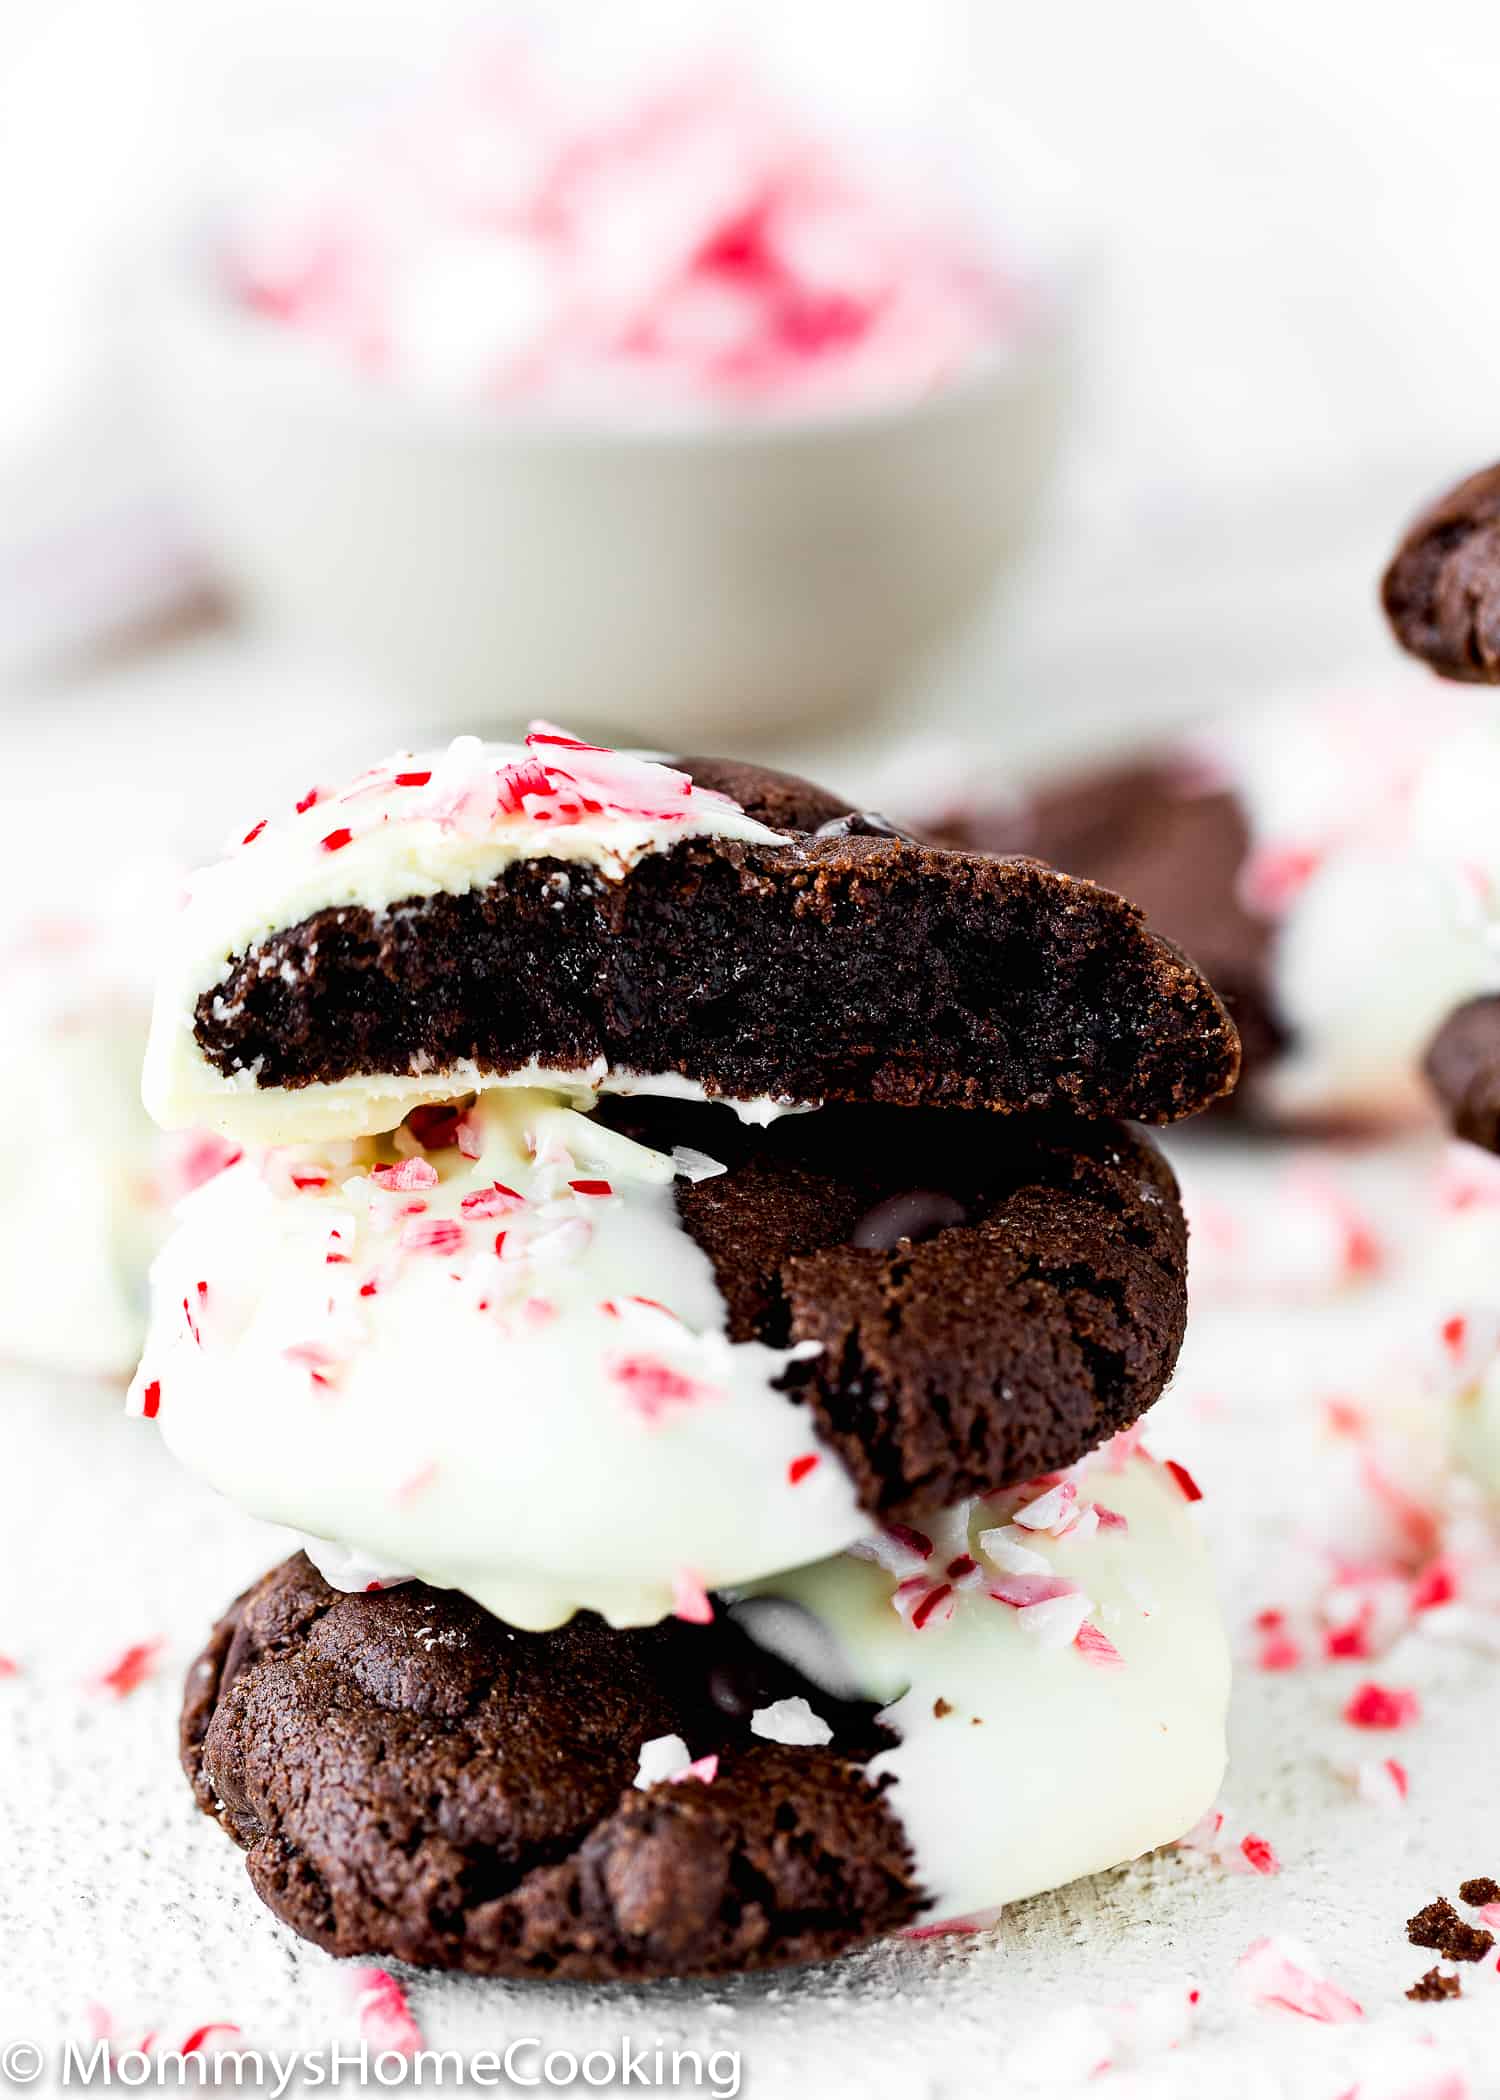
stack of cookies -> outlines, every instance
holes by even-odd
[[[246,1851],[254,1887],[283,1921],[325,1947],[489,1974],[608,1978],[710,1973],[825,1957],[892,1928],[964,1920],[1175,1839],[1201,1816],[1221,1780],[1228,1658],[1183,1469],[1147,1456],[1135,1425],[1170,1377],[1185,1323],[1185,1231],[1172,1174],[1150,1140],[1118,1119],[1164,1123],[1200,1110],[1234,1083],[1236,1033],[1203,977],[1121,898],[1040,863],[929,847],[796,778],[710,760],[646,763],[538,727],[525,743],[393,758],[338,792],[318,786],[197,879],[174,940],[147,1060],[147,1104],[166,1125],[217,1128],[241,1155],[187,1201],[155,1272],[152,1334],[131,1397],[184,1462],[249,1511],[296,1527],[307,1545],[232,1605],[188,1680],[182,1758],[200,1803]]]

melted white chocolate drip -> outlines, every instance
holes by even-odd
[[[447,1103],[464,1094],[515,1088],[547,1090],[585,1112],[604,1094],[659,1096],[698,1102],[719,1100],[744,1123],[762,1128],[786,1115],[807,1112],[820,1104],[770,1096],[740,1098],[710,1096],[700,1083],[677,1073],[649,1074],[611,1067],[601,1058],[585,1068],[566,1072],[532,1063],[505,1074],[487,1072],[469,1060],[423,1074],[357,1074],[336,1082],[316,1082],[295,1089],[259,1088],[250,1069],[226,1076],[205,1063],[193,1081],[197,1123],[245,1142],[267,1145],[317,1145],[380,1136],[393,1130],[416,1108]],[[171,1126],[175,1119],[164,1114],[160,1119]]]
[[[1073,1612],[1049,1626],[989,1594],[1002,1572],[980,1542],[1000,1521],[993,1505],[981,1503],[943,1518],[944,1542],[933,1559],[936,1578],[953,1556],[967,1551],[983,1572],[951,1591],[952,1618],[939,1608],[921,1626],[895,1606],[901,1571],[849,1553],[755,1585],[732,1609],[754,1639],[803,1671],[830,1696],[875,1699],[901,1742],[868,1767],[906,1830],[931,1920],[964,1918],[1126,1861],[1183,1835],[1214,1801],[1223,1773],[1230,1660],[1207,1557],[1183,1495],[1168,1470],[1139,1455],[1116,1465],[1103,1455],[1075,1473],[1081,1489],[1128,1524],[1062,1538],[1029,1532],[1022,1548],[1088,1598],[1088,1620],[1118,1652],[1119,1664],[1102,1666],[1070,1642]]]

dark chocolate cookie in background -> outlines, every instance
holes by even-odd
[[[1435,1036],[1426,1058],[1426,1073],[1455,1136],[1491,1152],[1500,1153],[1500,994],[1489,994],[1474,999],[1457,1008]]]
[[[1247,1121],[1272,1129],[1375,1131],[1416,1123],[1432,1112],[1420,1065],[1431,1035],[1456,1004],[1484,987],[1491,973],[1474,923],[1476,883],[1489,867],[1488,784],[1500,776],[1500,722],[1486,698],[1400,665],[1384,679],[1271,696],[1172,735],[1110,765],[1081,764],[1018,790],[996,769],[975,779],[939,830],[967,845],[1041,855],[1138,900],[1153,925],[1197,962],[1239,1024],[1245,1069],[1231,1106]],[[918,814],[892,796],[899,821]]]
[[[1240,1057],[1234,1029],[1201,973],[1119,896],[1030,858],[953,851],[850,815],[848,804],[801,780],[734,762],[692,758],[681,765],[789,836],[782,846],[698,836],[638,860],[617,882],[583,878],[566,861],[521,860],[486,885],[409,900],[377,913],[355,903],[317,911],[235,955],[194,1006],[195,1051],[221,1078],[254,1072],[253,1094],[381,1074],[440,1073],[467,1059],[487,1071],[584,1069],[601,1057],[617,1070],[684,1075],[714,1094],[1024,1111],[1051,1108],[1164,1123],[1195,1113],[1233,1087]],[[216,1103],[230,1129],[235,1103],[221,1089]]]
[[[1118,767],[1060,780],[1016,801],[944,817],[938,835],[968,849],[1033,855],[1133,899],[1149,921],[1195,961],[1223,1001],[1239,1031],[1243,1057],[1241,1086],[1247,1089],[1286,1043],[1270,984],[1271,922],[1242,903],[1240,881],[1252,847],[1246,815],[1232,787],[1204,786],[1188,767],[1171,757],[1123,761]]]
[[[245,1850],[253,1887],[283,1922],[336,1955],[371,1954],[491,1976],[605,1980],[707,1974],[823,1959],[912,1921],[922,1906],[905,1837],[862,1767],[888,1740],[868,1707],[834,1702],[750,1642],[727,1620],[616,1631],[586,1614],[545,1635],[511,1630],[457,1594],[414,1584],[372,1595],[333,1591],[300,1554],[268,1574],[229,1610],[190,1676],[181,1729],[182,1762],[200,1804]],[[633,1787],[641,1744],[669,1734],[720,1760],[713,1783]],[[748,1725],[754,1709],[801,1693],[834,1728],[834,1744],[817,1749],[762,1739]]]
[[[1424,510],[1408,528],[1383,578],[1382,603],[1400,645],[1445,678],[1468,683],[1500,684],[1500,464],[1472,474]]]
[[[681,1221],[710,1256],[729,1311],[730,1339],[821,1343],[821,1353],[791,1373],[824,1441],[838,1451],[866,1511],[885,1517],[952,1503],[1069,1465],[1150,1407],[1172,1374],[1186,1322],[1186,1234],[1176,1182],[1154,1142],[1118,1124],[839,1107],[749,1130],[715,1106],[638,1098],[603,1100],[599,1117],[659,1151],[685,1145],[723,1162],[724,1174],[674,1185]]]

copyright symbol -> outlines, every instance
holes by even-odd
[[[13,2085],[22,2086],[34,2083],[40,2076],[44,2067],[43,2052],[38,2045],[23,2040],[7,2044],[0,2052],[0,2079]]]

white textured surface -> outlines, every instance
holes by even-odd
[[[1401,1995],[1434,1958],[1406,1946],[1401,1923],[1421,1903],[1470,1874],[1500,1870],[1493,1783],[1499,1662],[1465,1645],[1409,1638],[1387,1658],[1276,1676],[1241,1670],[1232,1731],[1231,1827],[1267,1836],[1284,1864],[1279,1878],[1236,1875],[1176,1851],[1011,1908],[996,1928],[969,1937],[888,1943],[820,1972],[652,1990],[514,1987],[403,1974],[413,2012],[431,2045],[472,2049],[531,2033],[571,2049],[630,2038],[740,2049],[753,2095],[955,2095],[1042,2087],[1155,2095],[1378,2095],[1421,2089],[1390,2079],[1455,2060],[1467,2066],[1475,2096],[1500,2091],[1500,1976],[1466,1969],[1463,2001],[1421,2008]],[[291,1938],[256,1902],[232,1846],[194,1810],[175,1766],[175,1712],[181,1672],[220,1605],[282,1550],[284,1538],[241,1518],[179,1474],[148,1425],[120,1418],[109,1393],[12,1378],[0,1392],[9,1431],[0,1494],[0,1644],[22,1673],[0,1684],[0,2037],[85,2038],[91,2002],[107,2008],[120,2032],[182,2034],[210,2018],[238,2022],[246,2044],[319,2046],[359,2035],[353,1973]],[[1376,1388],[1422,1311],[1409,1291],[1380,1282],[1341,1295],[1205,1297],[1177,1386],[1160,1408],[1152,1443],[1197,1473],[1233,1628],[1286,1591],[1298,1529],[1321,1512],[1330,1475],[1319,1459],[1322,1399]],[[1362,2023],[1330,2028],[1240,2002],[1231,1973],[1249,1943],[1270,1932],[1296,1934],[1367,2010]],[[1093,2043],[1076,2010],[1143,2002],[1192,1978],[1203,1992],[1195,2025],[1178,2049],[1145,2044],[1095,2083],[1083,2077]],[[1197,1139],[1180,1148],[1190,1179],[1245,1216],[1271,1220],[1285,1157]],[[1434,1151],[1419,1144],[1333,1162],[1393,1235],[1410,1237]],[[1423,1719],[1397,1736],[1360,1735],[1338,1719],[1347,1694],[1366,1674],[1421,1690]],[[1329,1763],[1395,1752],[1410,1766],[1411,1798],[1404,1812],[1359,1801]],[[162,1636],[162,1669],[128,1700],[86,1686],[126,1644]]]

